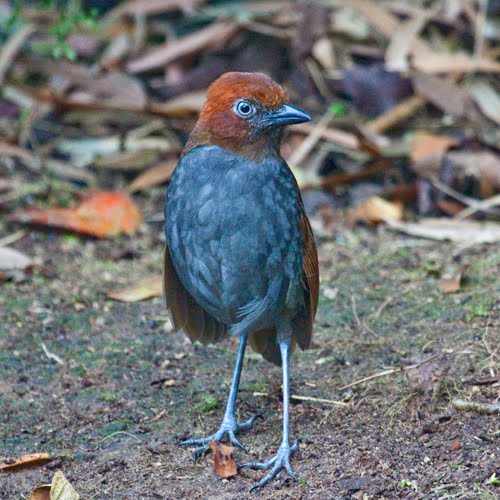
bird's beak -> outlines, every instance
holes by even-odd
[[[305,112],[293,106],[289,105],[283,105],[279,110],[274,112],[270,114],[265,118],[265,122],[266,126],[282,126],[296,124],[311,121],[311,117]]]

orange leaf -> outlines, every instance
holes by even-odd
[[[431,157],[440,157],[447,152],[449,148],[457,143],[457,141],[450,137],[433,135],[425,133],[417,133],[414,138],[410,155],[411,161],[416,162]]]
[[[458,272],[451,276],[441,279],[437,281],[437,286],[442,292],[447,294],[454,293],[460,290],[462,283],[463,274],[465,267]]]
[[[31,467],[42,466],[51,461],[56,457],[47,453],[36,453],[32,454],[28,454],[9,460],[0,463],[0,472],[5,472],[12,471],[23,468],[27,468]]]
[[[50,500],[50,494],[51,486],[49,485],[43,485],[45,486],[40,486],[35,488],[32,492],[30,496],[30,500]]]
[[[379,223],[388,219],[393,220],[401,220],[403,216],[403,205],[399,202],[391,202],[377,196],[373,196],[357,207],[350,216],[350,219],[352,223],[363,221],[375,224]]]
[[[214,454],[214,465],[217,472],[219,476],[226,478],[232,477],[237,474],[237,466],[232,454],[235,448],[219,443],[215,441],[210,441],[209,444]]]
[[[75,208],[50,208],[46,210],[34,208],[17,209],[11,216],[10,220],[23,223],[39,224],[41,225],[55,227],[102,238],[109,236],[114,236],[121,233],[133,234],[142,220],[142,216],[136,204],[125,193],[93,190],[81,194],[82,202]]]

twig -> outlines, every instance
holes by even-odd
[[[460,220],[465,218],[475,213],[475,212],[485,210],[492,207],[500,205],[500,195],[496,195],[489,198],[478,202],[471,206],[466,208],[455,214],[454,218]]]
[[[376,338],[380,338],[380,335],[375,332],[368,327],[364,322],[362,322],[358,316],[357,312],[356,303],[356,297],[352,294],[351,298],[353,314],[356,321],[358,325]]]
[[[467,412],[471,411],[482,414],[493,414],[500,413],[500,403],[482,403],[458,399],[454,399],[452,402],[453,407],[458,410]]]
[[[404,100],[381,115],[367,123],[367,127],[371,132],[379,134],[391,128],[397,124],[413,115],[417,110],[426,104],[427,101],[423,96],[417,95]]]
[[[6,236],[0,239],[0,247],[9,245],[19,240],[25,236],[26,235],[26,231],[24,230],[20,230],[12,234]]]
[[[288,163],[293,166],[299,165],[310,152],[321,138],[321,134],[326,130],[333,117],[332,113],[327,111],[315,126],[310,130],[309,134],[297,148],[293,152],[288,159]]]
[[[344,390],[356,386],[365,382],[369,381],[389,375],[395,373],[402,372],[418,368],[424,364],[429,362],[439,356],[439,353],[432,356],[417,364],[412,365],[405,367],[401,367],[389,369],[372,375],[351,383],[346,385],[339,388],[339,390]]]
[[[8,68],[16,54],[19,51],[26,40],[35,30],[35,26],[32,24],[28,24],[11,36],[4,46],[0,53],[0,85],[2,85]]]
[[[318,398],[309,396],[291,395],[290,398],[295,400],[313,402],[329,404],[337,406],[345,407],[349,406],[349,403],[321,398]],[[268,397],[269,395],[268,393],[258,392],[254,392],[252,396],[261,397]]]
[[[347,184],[363,178],[372,176],[373,175],[387,170],[390,165],[388,163],[378,162],[373,165],[362,170],[363,171],[352,173],[345,173],[330,175],[323,178],[315,182],[311,182],[302,184],[300,186],[302,190],[325,188],[325,187],[332,188],[338,185]]]
[[[318,131],[320,138],[329,142],[340,145],[340,146],[351,149],[359,149],[359,140],[354,134],[337,129],[329,128],[325,128],[325,129]],[[304,123],[295,125],[292,130],[295,132],[299,132],[305,134],[311,134],[315,127],[309,123]]]
[[[65,363],[64,362],[61,357],[60,357],[56,354],[48,350],[48,349],[44,343],[41,344],[44,352],[48,358],[55,361],[59,364],[63,365]]]

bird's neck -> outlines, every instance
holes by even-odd
[[[276,158],[280,157],[280,147],[282,132],[280,129],[268,129],[255,138],[249,137],[246,135],[229,137],[212,133],[206,129],[195,127],[187,142],[183,152],[183,156],[195,147],[205,145],[214,145],[256,161],[260,161],[266,158]]]

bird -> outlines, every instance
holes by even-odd
[[[191,341],[209,345],[227,337],[239,340],[237,356],[225,412],[219,429],[209,436],[189,439],[179,445],[194,448],[195,461],[209,450],[209,442],[225,440],[246,451],[235,435],[251,427],[258,414],[239,424],[235,417],[237,394],[247,343],[267,360],[282,367],[283,397],[283,427],[281,443],[275,456],[264,462],[248,462],[238,467],[267,471],[250,491],[260,488],[276,477],[283,470],[296,480],[290,461],[300,442],[290,440],[290,358],[296,345],[303,349],[310,347],[319,294],[318,256],[314,237],[294,175],[280,153],[281,140],[285,126],[311,121],[311,117],[305,112],[289,104],[287,91],[268,76],[260,73],[227,72],[210,85],[197,122],[187,141],[167,187],[164,210],[166,243],[163,266],[166,305],[175,331],[183,331]]]

